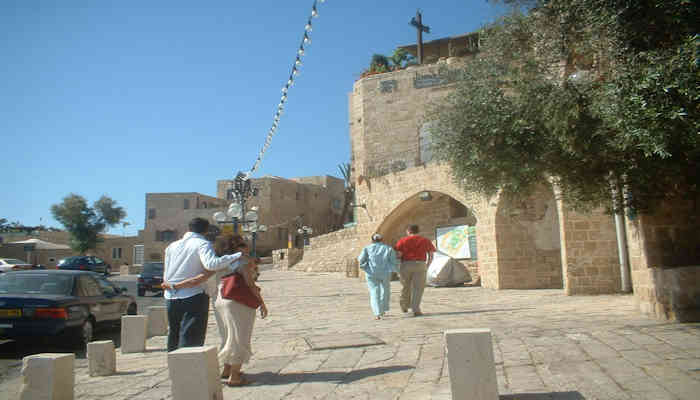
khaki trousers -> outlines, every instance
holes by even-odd
[[[400,300],[400,305],[403,310],[412,309],[413,312],[421,312],[420,305],[426,284],[427,266],[425,261],[402,261],[400,269],[400,281],[402,285]]]

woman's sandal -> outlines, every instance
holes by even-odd
[[[227,386],[232,387],[238,387],[248,385],[252,383],[252,381],[250,381],[244,378],[241,378],[240,380],[236,382],[232,382],[226,381],[223,383]]]

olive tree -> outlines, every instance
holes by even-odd
[[[518,8],[497,22],[483,28],[480,33],[480,51],[466,63],[454,91],[429,111],[428,118],[436,121],[432,130],[434,153],[451,165],[456,181],[469,190],[491,196],[500,191],[507,193],[527,193],[547,178],[558,185],[565,201],[575,208],[610,206],[611,184],[618,183],[626,188],[625,205],[639,211],[649,211],[667,196],[698,196],[700,109],[698,98],[699,39],[695,33],[700,16],[695,2],[680,0],[646,0],[640,1],[578,0],[516,1]],[[522,13],[524,6],[533,7]]]

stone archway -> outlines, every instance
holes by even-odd
[[[495,218],[496,246],[498,265],[499,289],[538,289],[551,288],[560,289],[564,287],[563,280],[559,216],[552,186],[543,185],[527,197],[511,197],[499,196]]]
[[[436,242],[436,229],[444,227],[466,225],[472,227],[477,226],[477,218],[473,210],[448,194],[437,191],[422,191],[412,195],[401,203],[385,217],[376,230],[384,236],[385,243],[392,245],[406,234],[407,225],[414,224],[419,226],[421,235]],[[478,250],[472,245],[471,258],[457,259],[468,269],[472,279],[476,280],[479,275],[477,260]],[[476,231],[472,228],[472,234],[476,236]]]

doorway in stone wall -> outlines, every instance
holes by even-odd
[[[495,217],[495,222],[498,280],[500,289],[563,289],[563,278],[561,254],[561,243],[558,212],[552,186],[543,185],[528,196],[500,196]]]
[[[431,240],[439,250],[449,255],[466,267],[472,282],[478,282],[479,278],[477,243],[477,219],[471,208],[447,194],[436,191],[421,191],[411,196],[390,212],[377,229],[384,237],[384,242],[393,246],[402,237],[406,235],[407,226],[411,224],[419,225],[419,234]]]

